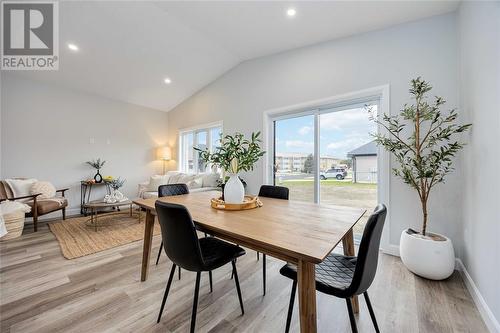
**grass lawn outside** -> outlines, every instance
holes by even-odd
[[[377,184],[367,183],[354,183],[349,179],[342,180],[328,179],[320,181],[320,202],[324,204],[331,204],[366,209],[367,211],[363,217],[356,225],[354,229],[355,233],[361,234],[369,215],[377,204]],[[290,188],[290,200],[307,201],[313,202],[314,198],[314,180],[310,178],[290,179],[279,182],[277,178],[276,185],[284,186]]]

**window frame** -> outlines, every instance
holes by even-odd
[[[384,114],[391,115],[390,104],[390,85],[386,84],[365,89],[319,99],[307,101],[297,104],[284,106],[272,109],[265,110],[263,113],[263,126],[264,132],[263,143],[267,153],[264,159],[263,184],[274,184],[274,179],[273,174],[275,143],[275,121],[278,120],[308,115],[316,113],[319,115],[322,109],[336,107],[339,111],[342,107],[374,100],[379,100],[378,109],[379,114]],[[378,182],[378,201],[390,206],[391,204],[390,188],[391,184],[391,175],[390,154],[381,147],[378,147],[377,151],[378,163],[377,184]],[[391,225],[391,218],[390,213],[386,217],[385,226],[382,234],[381,245],[382,252],[399,255],[399,247],[395,244],[391,242],[391,233],[393,233]],[[319,164],[315,166],[316,172],[314,177],[319,178]],[[319,134],[319,124],[315,122],[315,131],[317,137]],[[319,154],[319,144],[315,142],[316,152],[314,153]],[[319,202],[319,198],[315,189],[315,202]],[[378,131],[382,133],[386,133],[384,129],[379,126]],[[316,178],[314,182],[319,182]]]
[[[193,168],[192,172],[188,170],[186,163],[184,151],[183,150],[185,145],[183,137],[187,134],[193,134],[193,146],[191,147],[196,147],[198,144],[198,134],[205,132],[206,134],[206,146],[210,149],[212,146],[212,133],[211,133],[214,128],[220,128],[220,132],[223,134],[223,121],[218,121],[216,122],[208,123],[186,128],[179,130],[178,137],[178,154],[179,158],[178,165],[178,172],[193,173],[195,174],[207,172],[208,168],[204,170],[200,171],[198,167],[198,154],[195,153],[193,157]],[[214,139],[217,140],[218,138]]]

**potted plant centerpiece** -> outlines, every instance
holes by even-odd
[[[222,170],[222,180],[225,181],[225,174],[229,173],[229,178],[224,186],[224,199],[226,203],[235,203],[233,204],[243,203],[244,199],[244,186],[239,177],[239,173],[243,171],[249,171],[253,170],[255,164],[265,153],[260,146],[261,141],[259,137],[261,132],[251,133],[251,139],[246,139],[243,134],[237,133],[230,135],[221,136],[220,145],[212,153],[208,149],[193,148],[199,152],[199,158],[206,163]]]
[[[454,250],[450,239],[445,236],[434,233],[428,232],[428,202],[431,191],[437,184],[444,182],[445,176],[453,171],[453,157],[463,148],[464,144],[454,139],[455,135],[467,131],[472,124],[461,125],[456,122],[458,115],[454,109],[445,114],[441,113],[440,108],[446,102],[442,97],[436,97],[431,103],[426,97],[432,88],[430,84],[419,77],[411,81],[410,93],[415,101],[412,105],[405,105],[398,115],[391,116],[385,114],[381,117],[374,115],[372,108],[368,107],[372,120],[386,130],[386,133],[373,134],[375,141],[394,156],[397,166],[393,170],[394,175],[400,178],[417,192],[421,207],[422,215],[422,222],[421,229],[417,231],[410,228],[402,232],[400,242],[400,255],[403,263],[409,270],[422,277],[437,280],[445,279],[453,273],[455,262]]]

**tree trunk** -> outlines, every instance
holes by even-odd
[[[424,236],[426,235],[427,221],[428,217],[427,206],[427,197],[423,198],[422,199],[422,204],[423,220],[422,231],[422,235]]]

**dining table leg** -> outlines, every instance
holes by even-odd
[[[299,260],[297,267],[297,278],[298,282],[299,304],[300,331],[303,333],[316,333],[317,331],[316,297],[315,278],[315,264],[301,260]]]
[[[144,233],[143,254],[141,272],[141,281],[146,281],[147,279],[149,264],[151,252],[153,233],[154,225],[154,219],[156,219],[149,208],[146,213],[145,226]]]
[[[354,242],[353,229],[350,229],[346,234],[342,240],[343,246],[344,255],[349,256],[355,256],[355,249]],[[359,307],[358,296],[355,296],[351,298],[352,305],[354,313],[359,313]]]

